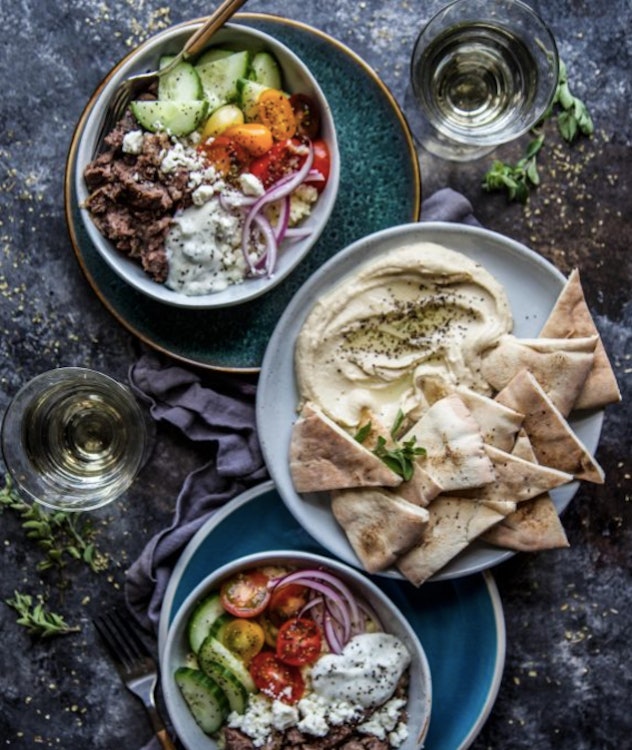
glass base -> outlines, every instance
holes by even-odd
[[[409,83],[404,96],[403,112],[413,137],[420,147],[432,154],[442,159],[459,162],[472,161],[486,156],[495,149],[497,145],[485,146],[474,146],[461,143],[448,138],[433,127],[424,116],[412,90],[412,85]]]

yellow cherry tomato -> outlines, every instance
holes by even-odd
[[[204,140],[219,135],[229,127],[242,124],[244,123],[244,116],[242,111],[236,104],[226,104],[214,111],[207,120],[202,131],[202,137]]]
[[[222,626],[220,633],[220,639],[224,646],[241,659],[247,663],[257,654],[261,651],[265,643],[265,634],[263,629],[259,623],[249,619],[236,619]]]
[[[271,130],[263,123],[248,123],[232,125],[223,131],[223,135],[230,138],[255,157],[261,156],[269,151],[273,144],[273,136]]]
[[[274,140],[282,141],[292,137],[296,133],[297,125],[294,111],[289,99],[282,91],[275,89],[267,89],[260,96],[257,102],[257,110],[258,120],[269,128],[272,133]]]

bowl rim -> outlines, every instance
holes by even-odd
[[[299,567],[312,566],[321,566],[338,575],[363,598],[373,597],[379,604],[378,608],[392,612],[413,658],[412,667],[416,660],[420,678],[421,701],[415,702],[415,712],[409,711],[409,725],[412,717],[419,725],[417,736],[408,738],[402,747],[418,750],[422,748],[430,724],[432,704],[432,678],[428,660],[421,640],[399,608],[366,574],[341,560],[313,552],[296,550],[272,549],[247,554],[223,564],[211,572],[191,590],[176,612],[168,628],[160,660],[161,685],[168,713],[179,736],[181,728],[180,714],[173,710],[172,700],[176,690],[173,682],[170,664],[171,654],[184,634],[184,629],[193,609],[203,596],[209,593],[225,576],[253,567],[283,563]],[[383,632],[393,632],[387,626]],[[213,737],[209,737],[209,742],[214,743]],[[423,708],[421,716],[417,710]],[[412,700],[409,693],[408,701]]]
[[[270,277],[247,279],[243,283],[230,285],[225,290],[201,295],[185,295],[155,281],[133,260],[119,252],[99,231],[82,204],[88,195],[82,172],[92,159],[92,146],[103,115],[104,103],[125,76],[147,69],[138,62],[153,53],[157,54],[170,40],[193,33],[205,20],[197,19],[173,25],[149,37],[118,61],[108,72],[92,95],[76,150],[73,179],[81,221],[91,242],[101,257],[118,276],[137,291],[157,302],[184,309],[219,309],[249,302],[266,293],[278,285],[298,266],[318,240],[334,209],[340,184],[340,154],[335,123],[331,108],[319,82],[299,56],[285,44],[266,32],[239,22],[238,15],[235,21],[228,22],[215,34],[220,44],[223,38],[244,35],[255,40],[262,47],[278,51],[284,60],[279,61],[282,68],[296,70],[298,75],[308,81],[319,103],[325,131],[324,135],[331,157],[331,167],[327,183],[306,223],[318,212],[312,233],[306,237],[295,241],[287,251],[287,262]]]

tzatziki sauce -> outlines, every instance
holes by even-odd
[[[223,208],[217,195],[199,205],[192,205],[175,216],[165,242],[169,268],[166,284],[169,288],[187,295],[199,295],[221,291],[230,285],[241,282],[246,275],[247,267],[241,248],[242,221],[240,217]]]
[[[331,700],[344,700],[350,703],[368,708],[383,704],[392,696],[401,677],[411,662],[411,656],[405,645],[396,635],[380,632],[357,634],[346,645],[340,654],[325,654],[317,661],[311,672],[312,688],[315,693],[323,695]]]

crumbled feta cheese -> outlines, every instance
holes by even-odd
[[[231,712],[227,719],[228,726],[234,728],[239,729],[250,737],[256,747],[261,747],[267,741],[273,722],[273,714],[271,702],[262,694],[252,694],[249,699],[247,710],[242,714],[235,712]]]
[[[275,699],[272,704],[272,724],[274,728],[280,731],[283,731],[297,724],[299,720],[299,715],[298,708],[294,705],[290,705]]]
[[[291,226],[295,226],[310,215],[312,207],[318,199],[318,192],[314,186],[303,184],[298,186],[296,190],[291,194],[290,205],[290,215],[289,222]]]
[[[375,736],[382,740],[386,739],[389,732],[393,732],[399,724],[399,719],[406,702],[399,698],[393,698],[378,709],[372,715],[368,720],[358,725],[358,731],[365,734],[370,734]]]
[[[176,142],[172,148],[168,149],[162,157],[160,168],[162,172],[168,174],[180,169],[185,169],[191,172],[202,171],[205,166],[203,158],[199,155],[195,149],[184,146],[181,142]]]
[[[260,179],[251,173],[246,172],[240,175],[239,180],[239,184],[242,191],[245,195],[257,197],[263,195],[265,189]]]
[[[204,183],[203,183],[193,191],[191,196],[193,202],[196,206],[200,206],[208,201],[216,194],[216,190],[214,186]]]
[[[139,155],[142,151],[144,135],[142,130],[134,130],[126,133],[123,139],[122,148],[124,153],[135,155]]]

